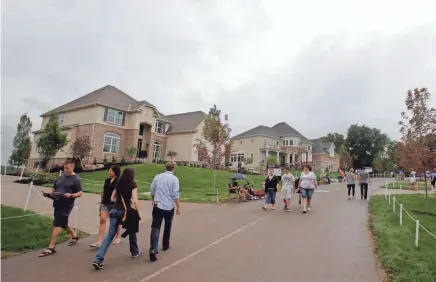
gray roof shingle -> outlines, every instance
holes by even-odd
[[[312,153],[324,153],[328,154],[329,152],[328,150],[333,143],[334,142],[323,142],[319,139],[314,139],[309,141],[313,143]]]
[[[197,111],[193,112],[190,112],[178,114],[170,115],[166,115],[165,118],[172,123],[169,128],[170,129],[166,132],[169,133],[174,133],[179,132],[192,131],[196,129],[200,124],[207,116],[207,114],[201,111]]]
[[[143,105],[145,105],[156,109],[156,107],[146,101],[138,101],[124,92],[113,86],[107,85],[90,93],[76,99],[41,115],[42,117],[49,115],[53,113],[58,113],[89,106],[96,104],[103,105],[116,108],[117,109],[125,111],[133,111],[139,109]]]
[[[305,141],[310,142],[306,137],[292,127],[287,124],[288,123],[282,122],[277,124],[272,127],[268,127],[263,125],[261,125],[249,130],[235,136],[232,138],[241,138],[251,136],[260,135],[264,135],[273,137],[292,136],[296,136],[300,138],[301,140]]]

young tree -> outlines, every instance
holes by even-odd
[[[436,150],[432,149],[432,137],[436,132],[436,109],[429,106],[431,95],[426,88],[416,89],[408,91],[405,101],[407,111],[401,113],[402,121],[399,121],[400,129],[402,136],[401,143],[398,149],[400,164],[406,168],[413,168],[418,172],[423,172],[425,176],[426,207],[428,213],[430,208],[428,196],[427,177],[426,171],[430,169],[436,157]]]
[[[127,152],[129,156],[130,158],[131,156],[131,160],[135,162],[136,160],[136,155],[138,150],[136,146],[130,146],[127,148]]]
[[[225,166],[226,170],[230,165],[231,167],[230,157],[232,149],[233,144],[231,140],[229,140],[224,146],[224,150]]]
[[[170,150],[169,152],[168,150],[167,156],[170,157],[171,161],[172,162],[174,158],[175,157],[179,154],[175,151]]]
[[[90,153],[91,149],[91,144],[90,137],[88,136],[82,136],[77,138],[74,142],[71,147],[71,152],[74,158],[79,158],[81,166],[83,167],[83,159]]]
[[[56,154],[60,150],[66,146],[68,142],[67,138],[67,134],[62,132],[55,115],[51,115],[46,125],[37,142],[37,147],[39,150],[39,154],[42,159],[42,166],[47,168],[48,163]]]
[[[24,164],[29,157],[29,154],[31,146],[30,134],[32,123],[30,119],[27,115],[27,112],[20,117],[20,120],[17,126],[17,132],[13,140],[13,146],[14,148],[8,162],[12,165],[16,166],[20,166]]]
[[[203,140],[197,140],[196,144],[194,145],[197,149],[197,151],[206,149],[208,158],[211,162],[211,167],[216,168],[221,164],[224,158],[225,149],[225,145],[230,142],[230,134],[231,130],[227,122],[227,115],[226,118],[226,123],[223,123],[221,119],[221,110],[217,109],[216,105],[209,109],[209,113],[205,120],[203,130],[201,134]],[[209,150],[206,148],[212,148]]]

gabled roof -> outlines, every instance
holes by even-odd
[[[88,107],[95,105],[101,105],[111,107],[128,112],[131,111],[135,111],[145,105],[153,108],[157,111],[155,106],[146,101],[138,101],[124,92],[113,86],[108,85],[76,99],[41,115],[41,117],[47,116],[53,113],[58,113]]]
[[[314,140],[309,140],[313,143],[312,152],[315,153],[322,153],[327,154],[330,152],[328,151],[331,145],[333,144],[334,149],[335,147],[335,146],[333,142],[323,142],[319,139],[312,139]]]
[[[196,111],[194,112],[190,112],[178,114],[164,116],[165,119],[172,123],[166,133],[174,133],[183,132],[194,131],[207,116],[207,114],[201,111]]]
[[[306,137],[292,127],[287,124],[288,123],[282,122],[277,124],[272,127],[268,127],[263,125],[258,126],[254,128],[237,135],[233,137],[234,139],[247,137],[252,136],[260,135],[274,137],[293,136],[299,137],[302,141],[310,142]]]

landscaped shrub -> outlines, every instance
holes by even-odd
[[[115,156],[112,156],[112,163],[116,163],[116,159]]]
[[[96,165],[97,164],[97,160],[95,156],[93,162],[93,165]]]
[[[120,162],[121,166],[122,166],[126,164],[126,162],[124,158],[125,157],[122,157]]]
[[[108,156],[104,155],[103,164],[106,165],[107,165],[108,161],[107,162],[107,157]]]
[[[33,181],[33,184],[39,186],[50,183],[54,183],[59,176],[59,173],[49,173],[40,171],[37,175],[31,175],[29,178],[15,181],[16,183],[20,183],[27,184]]]

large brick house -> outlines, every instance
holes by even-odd
[[[323,142],[319,139],[314,139],[309,141],[311,141],[313,145],[312,159],[314,164],[320,168],[327,168],[331,171],[336,170],[340,168],[340,158],[336,151],[336,145],[332,142]]]
[[[54,162],[61,162],[71,156],[71,146],[78,136],[89,136],[91,141],[91,151],[85,161],[91,162],[96,158],[98,162],[102,162],[105,156],[109,162],[114,158],[119,160],[123,157],[128,159],[127,149],[134,146],[137,150],[136,157],[144,159],[168,159],[166,152],[170,150],[177,152],[176,161],[198,162],[198,154],[193,146],[197,139],[201,139],[201,134],[206,114],[200,111],[168,115],[164,115],[152,104],[146,101],[138,101],[115,87],[108,85],[43,114],[41,130],[35,131],[29,161],[29,167],[36,167],[41,160],[36,147],[36,141],[43,130],[51,115],[56,115],[63,131],[67,133],[69,143],[54,157]]]

